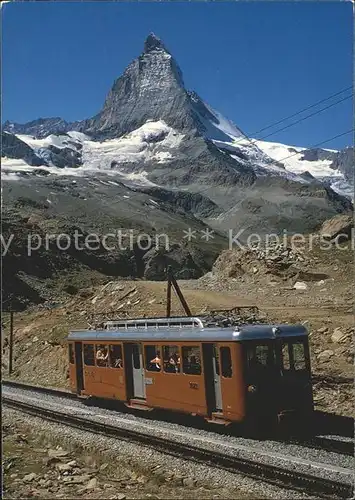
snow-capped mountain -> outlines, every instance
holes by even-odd
[[[101,111],[92,118],[79,122],[69,123],[59,118],[39,119],[23,125],[8,122],[4,124],[2,138],[2,167],[4,180],[45,178],[47,183],[56,177],[76,177],[92,182],[105,175],[109,182],[117,181],[132,187],[152,187],[177,192],[202,193],[220,210],[217,225],[247,226],[249,230],[278,230],[286,225],[291,230],[308,230],[314,228],[324,219],[338,212],[352,210],[352,203],[342,194],[349,194],[353,161],[351,154],[347,153],[320,149],[315,150],[250,139],[236,126],[213,109],[194,92],[186,90],[180,68],[161,40],[151,33],[145,42],[143,53],[128,66],[121,77],[116,80],[107,96]],[[214,225],[216,219],[212,217],[208,222]]]
[[[5,155],[8,150],[7,143],[11,137],[26,144],[30,149],[25,148],[19,156],[23,158],[23,162],[17,158],[3,157],[2,167],[5,178],[14,178],[22,172],[33,172],[30,166],[46,166],[49,173],[59,175],[85,175],[100,170],[140,183],[154,185],[147,177],[147,173],[143,170],[139,173],[127,173],[120,168],[121,165],[138,163],[142,165],[152,162],[159,164],[168,163],[174,159],[185,136],[171,128],[162,120],[156,121],[148,120],[144,125],[133,131],[118,138],[94,141],[84,133],[72,131],[59,135],[51,134],[43,138],[36,138],[30,135],[22,134],[11,135],[6,133],[3,150]],[[317,180],[327,184],[337,192],[352,198],[354,190],[352,180],[346,169],[340,169],[340,161],[346,150],[342,151],[320,149],[314,150],[248,138],[230,122],[214,110],[209,109],[210,114],[219,121],[212,122],[201,115],[200,119],[206,130],[206,138],[210,139],[217,148],[246,165],[251,162],[255,173],[259,175],[271,173],[301,182],[310,182]],[[222,133],[227,140],[219,140]],[[350,157],[351,148],[348,148]]]

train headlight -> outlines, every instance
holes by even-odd
[[[247,389],[249,391],[247,392],[254,393],[258,390],[257,389],[255,385],[249,385]]]

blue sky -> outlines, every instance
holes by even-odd
[[[23,123],[39,117],[60,116],[69,121],[91,117],[99,111],[113,82],[131,61],[141,53],[145,37],[152,31],[162,38],[182,69],[187,88],[194,90],[207,102],[237,124],[243,131],[250,134],[315,102],[352,85],[352,4],[348,2],[165,2],[120,3],[116,2],[30,2],[4,5],[2,9],[3,40],[3,86],[2,119]],[[353,128],[351,99],[284,131],[275,134],[266,139],[297,145],[310,146]],[[340,148],[352,143],[352,134],[328,142],[324,147]],[[258,135],[261,137],[289,123],[288,122]],[[338,100],[340,96],[322,106]]]

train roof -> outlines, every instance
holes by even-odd
[[[150,318],[114,321],[106,322],[104,329],[84,330],[71,331],[68,336],[68,340],[93,341],[116,341],[120,340],[131,341],[209,341],[237,341],[263,339],[270,339],[308,335],[307,329],[302,325],[276,324],[252,324],[233,327],[209,327],[203,324],[203,318],[185,318]]]

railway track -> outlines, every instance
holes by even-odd
[[[31,402],[20,401],[12,397],[3,396],[2,401],[7,406],[34,416],[42,418],[52,422],[64,424],[79,429],[126,441],[134,442],[140,445],[150,447],[163,453],[195,461],[233,472],[241,473],[251,478],[264,481],[282,487],[318,495],[322,498],[351,498],[354,490],[351,482],[333,480],[274,465],[263,463],[205,448],[189,443],[172,440],[152,434],[120,427],[81,416],[70,414],[50,408],[43,407]],[[30,390],[72,399],[76,397],[71,393],[56,389],[30,386],[16,382],[4,382],[5,386]],[[330,466],[323,464],[325,468]]]
[[[11,380],[2,380],[2,386],[7,387],[17,388],[23,390],[35,391],[40,393],[58,396],[70,399],[76,399],[78,398],[77,394],[71,392],[67,390],[49,387],[28,384]]]
[[[347,441],[332,438],[329,436],[312,436],[307,438],[302,439],[295,437],[285,438],[285,442],[291,444],[295,444],[299,446],[306,447],[338,453],[349,456],[354,456],[354,440],[345,440]],[[77,400],[79,398],[76,394],[66,390],[56,388],[39,386],[13,381],[6,380],[2,382],[5,387],[7,386],[24,390],[35,391],[40,393],[63,397],[65,398]],[[214,432],[218,432],[218,429],[214,428]],[[95,401],[95,403],[100,404],[99,400]]]

